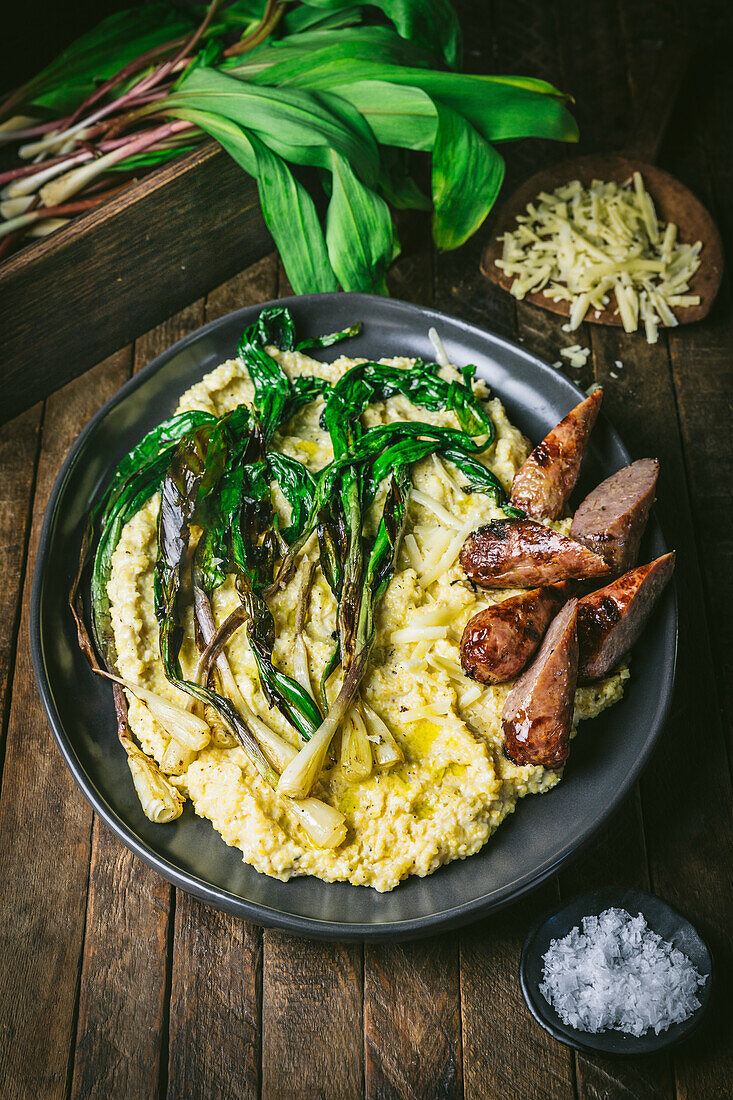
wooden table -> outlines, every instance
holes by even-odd
[[[579,383],[604,382],[607,411],[635,456],[657,455],[663,464],[657,511],[670,544],[678,549],[680,652],[676,697],[669,723],[639,786],[578,861],[520,904],[456,933],[396,946],[322,945],[299,940],[225,916],[174,890],[132,856],[93,815],[61,759],[41,709],[31,667],[27,628],[30,586],[44,507],[62,459],[85,422],[138,367],[206,320],[287,291],[275,257],[269,257],[118,353],[0,431],[0,682],[3,772],[0,805],[0,895],[3,907],[0,991],[0,1095],[4,1097],[334,1097],[473,1097],[724,1097],[733,1091],[733,1034],[730,925],[733,896],[730,752],[733,693],[733,444],[731,422],[733,312],[727,284],[707,323],[663,335],[656,347],[614,330],[587,327],[578,337],[593,353]],[[616,1061],[575,1055],[540,1031],[524,1007],[517,981],[519,950],[529,925],[544,909],[582,889],[614,881],[654,890],[690,917],[713,945],[719,970],[717,1005],[699,1036],[671,1056]],[[585,149],[619,148],[644,99],[644,81],[659,38],[686,19],[673,0],[534,3],[503,0],[493,4],[462,4],[468,68],[542,75],[575,94]],[[701,195],[716,215],[729,247],[733,241],[733,164],[730,139],[733,114],[728,5],[707,2],[690,7],[689,18],[706,36],[674,116],[661,162]],[[403,228],[405,254],[393,273],[393,294],[435,306],[513,337],[551,362],[569,341],[553,316],[515,303],[487,286],[477,269],[485,231],[461,251],[436,258],[427,246],[424,221]],[[537,142],[507,150],[513,181],[562,152]]]

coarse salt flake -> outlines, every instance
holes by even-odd
[[[588,916],[561,939],[552,940],[543,958],[543,980],[539,990],[566,1024],[584,1032],[595,1033],[611,1029],[638,1037],[652,1029],[657,1034],[689,1018],[701,1005],[696,991],[706,982],[686,956],[651,930],[640,913],[635,917],[623,909],[609,908],[597,916]]]

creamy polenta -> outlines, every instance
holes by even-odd
[[[337,848],[317,848],[308,840],[289,801],[280,797],[259,775],[240,746],[219,736],[198,752],[174,744],[143,703],[129,694],[130,725],[141,745],[201,815],[257,870],[285,881],[295,875],[313,875],[327,881],[343,880],[388,892],[409,875],[427,876],[444,863],[476,853],[523,795],[545,792],[558,782],[562,773],[533,766],[516,767],[502,753],[501,712],[510,684],[484,687],[467,678],[460,665],[459,644],[464,625],[478,610],[509,595],[510,591],[474,591],[457,561],[465,537],[479,525],[504,515],[486,494],[463,492],[461,475],[435,455],[416,464],[406,528],[395,573],[377,611],[376,639],[360,696],[392,731],[405,760],[355,783],[347,781],[340,766],[338,733],[312,794],[343,813],[348,831]],[[188,708],[192,700],[167,682],[160,662],[153,593],[159,497],[153,497],[126,525],[114,554],[108,590],[120,675]],[[248,373],[238,360],[227,361],[182,395],[178,411],[200,409],[219,415],[253,398]],[[323,402],[318,398],[275,435],[274,446],[317,472],[332,458],[330,438],[317,424]],[[317,567],[304,634],[311,678],[316,683],[332,652],[337,609],[331,592]],[[276,709],[268,707],[243,630],[226,644],[227,657],[246,703],[273,730],[297,748],[296,732]],[[496,427],[496,442],[481,458],[507,489],[529,450],[526,439],[508,420],[503,407],[478,380],[473,387],[487,402]],[[310,537],[291,583],[269,601],[276,625],[275,665],[293,675],[296,610],[304,561],[318,562],[316,538]],[[367,426],[399,420],[418,420],[460,428],[453,412],[430,412],[399,396],[370,406],[362,419]],[[594,716],[620,698],[628,672],[625,666],[604,681],[576,690],[574,723]],[[269,350],[290,377],[315,373],[333,382],[355,363],[346,357],[326,365],[297,352]],[[231,578],[213,594],[213,608],[217,626],[239,604]],[[184,673],[192,676],[197,659],[191,621],[181,656]],[[275,510],[287,521],[288,506],[276,488]],[[335,696],[341,683],[338,672],[329,682],[329,700]],[[406,367],[410,360],[390,359],[383,362]],[[452,368],[444,368],[444,377],[459,376]],[[566,533],[570,521],[553,524]]]

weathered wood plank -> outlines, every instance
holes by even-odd
[[[262,1100],[355,1100],[364,1094],[363,970],[361,946],[310,942],[265,929],[263,940]]]
[[[72,1041],[88,882],[92,813],[76,786],[54,743],[38,697],[32,669],[27,626],[32,573],[45,506],[58,469],[76,435],[102,402],[118,389],[131,369],[129,353],[120,353],[64,389],[46,408],[22,607],[22,622],[14,676],[0,811],[0,891],[5,909],[0,937],[4,971],[0,989],[0,1093],[5,1097],[64,1096]]]
[[[159,1061],[166,992],[166,952],[170,888],[166,882],[140,862],[95,815],[94,822],[86,926],[81,977],[78,1023],[71,1096],[81,1098],[133,1097],[142,1100],[158,1096]]]
[[[668,724],[641,783],[643,814],[653,889],[697,923],[718,954],[724,973],[731,964],[726,914],[733,908],[733,826],[731,822],[732,794],[704,608],[694,528],[677,425],[675,399],[664,349],[618,337],[608,329],[592,336],[598,364],[623,360],[622,384],[608,386],[606,398],[608,414],[632,443],[634,455],[657,455],[662,467],[656,510],[669,544],[677,550],[677,587],[680,609],[679,655],[675,695]],[[733,1044],[729,1010],[714,1013],[699,1038],[674,1053],[674,1061],[678,1090],[683,1095],[721,1095],[721,1083],[730,1079]]]
[[[424,212],[402,212],[397,219],[397,230],[401,245],[401,254],[392,266],[388,275],[388,284],[389,292],[392,297],[424,305],[432,305],[433,295],[433,275],[435,263],[434,251],[431,245],[431,234],[429,216]]]
[[[190,895],[176,891],[175,934],[171,988],[168,1081],[167,1095],[172,1100],[182,1097],[205,1097],[209,1100],[227,1100],[234,1095],[245,1100],[258,1096],[260,1073],[260,1021],[262,960],[261,933],[256,928],[199,902]]]
[[[276,253],[271,253],[210,292],[205,300],[205,321],[210,321],[243,307],[270,300],[278,295],[278,258]]]
[[[623,39],[617,0],[562,0],[552,6],[556,18],[558,52],[563,78],[563,90],[575,97],[572,109],[579,126],[583,152],[621,149],[629,138],[632,124]]]
[[[670,721],[642,784],[643,809],[652,882],[656,890],[690,917],[709,938],[726,983],[733,972],[733,960],[725,915],[733,908],[731,857],[733,851],[732,794],[718,699],[732,700],[725,678],[721,613],[731,586],[720,565],[725,559],[733,508],[729,492],[719,490],[731,461],[728,392],[725,387],[730,345],[730,298],[723,298],[706,324],[668,334],[673,379],[658,349],[648,349],[637,366],[644,373],[624,380],[631,391],[628,416],[636,448],[668,450],[672,466],[660,452],[664,479],[657,508],[669,542],[678,549],[677,586],[680,602],[680,645],[676,694]],[[730,156],[727,139],[733,98],[724,26],[711,27],[704,53],[698,55],[671,122],[670,133],[711,137],[709,156],[716,155],[716,145],[721,142],[721,168]],[[729,1005],[720,1002],[699,1037],[672,1053],[678,1096],[723,1096],[728,1092],[733,1060],[733,1016]],[[710,165],[699,140],[670,140],[662,150],[665,165],[710,203]],[[639,6],[624,0],[622,7],[628,43],[643,44],[628,50],[633,100],[643,108],[643,78],[649,67],[649,46],[644,47],[644,15]],[[696,34],[703,13],[678,3],[663,19],[663,3],[652,5],[657,30],[680,23]],[[708,581],[708,612],[706,618],[700,564]],[[724,17],[729,38],[733,25],[729,8]],[[726,222],[729,207],[724,200],[718,211]],[[717,185],[726,193],[724,169]]]
[[[0,327],[4,336],[4,352],[0,368],[0,379],[5,399],[0,410],[0,422],[20,412],[121,345],[128,343],[205,292],[217,281],[231,277],[242,265],[257,260],[273,246],[260,209],[256,183],[221,149],[208,142],[195,151],[150,174],[134,186],[50,236],[27,247],[0,266]]]
[[[134,365],[133,372],[137,373],[157,356],[168,349],[179,340],[198,329],[205,322],[204,299],[202,298],[192,303],[138,338],[134,345]]]
[[[457,938],[452,934],[426,940],[403,944],[366,945],[364,967],[365,1033],[365,1095],[373,1100],[387,1100],[394,1097],[403,1100],[421,1100],[425,1097],[456,1098],[463,1096],[460,995]]]
[[[465,1093],[467,1100],[483,1100],[488,1097],[500,1097],[504,1100],[524,1100],[528,1097],[561,1100],[575,1096],[572,1051],[558,1043],[536,1024],[524,1002],[518,980],[519,959],[523,942],[532,924],[546,910],[558,904],[556,884],[550,883],[515,905],[464,930],[461,935],[461,994],[462,998]]]
[[[26,557],[42,410],[41,406],[37,406],[0,429],[0,468],[2,472],[2,499],[0,503],[0,575],[3,579],[0,595],[0,757],[1,761],[10,697],[9,688],[12,676],[19,625],[22,590],[26,567]]]
[[[733,629],[729,615],[719,613],[721,607],[730,607],[733,599],[733,448],[730,441],[731,415],[733,411],[733,294],[728,274],[712,312],[705,324],[682,332],[669,332],[670,353],[704,584],[713,652],[731,758],[733,762]],[[697,71],[690,74],[675,121],[681,132],[699,132],[699,140],[671,147],[668,154],[670,170],[682,176],[710,208],[719,225],[728,256],[733,255],[733,159],[728,138],[733,100],[733,86],[726,70],[728,56],[711,40],[698,62],[709,75],[700,81]],[[695,92],[701,82],[702,118]],[[729,17],[729,35],[733,33],[733,11]]]

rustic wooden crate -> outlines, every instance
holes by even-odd
[[[61,230],[26,247],[0,265],[0,423],[5,422],[259,258],[274,247],[262,216],[255,182],[212,142],[148,176],[98,209],[80,217]]]

